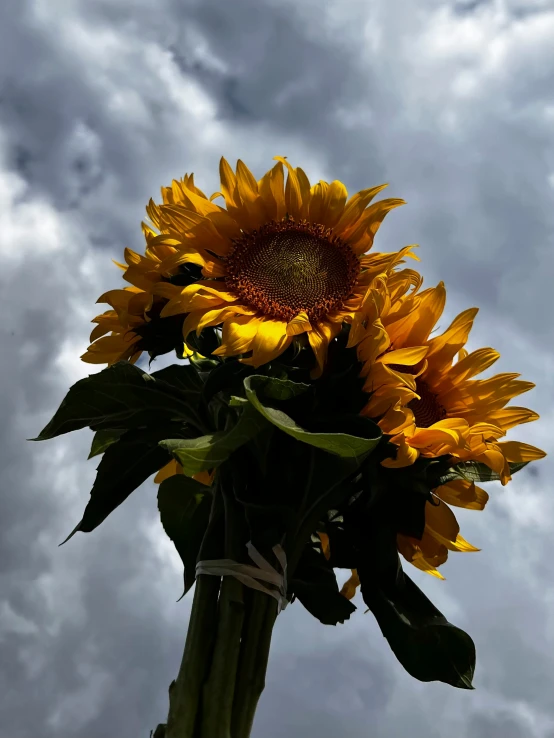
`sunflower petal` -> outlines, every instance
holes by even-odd
[[[308,333],[309,342],[316,359],[316,367],[310,372],[313,379],[320,377],[322,373],[327,359],[328,347],[331,340],[338,334],[341,329],[341,325],[321,322],[311,328],[313,329]]]
[[[381,463],[382,466],[388,468],[403,468],[412,465],[417,459],[419,455],[419,451],[411,446],[403,435],[399,438],[399,445],[396,457],[395,459],[384,459]],[[394,439],[392,439],[394,443],[398,442]]]
[[[329,186],[326,182],[320,180],[320,182],[312,186],[310,194],[309,219],[312,223],[321,223],[323,218],[325,197]]]
[[[507,441],[498,443],[500,449],[507,461],[512,462],[528,462],[544,458],[547,454],[543,450],[528,444],[516,441]]]
[[[388,184],[383,184],[378,186],[360,191],[355,194],[349,199],[339,220],[334,229],[334,231],[337,235],[341,235],[346,230],[355,226],[365,209],[377,194],[388,186]]]
[[[305,219],[309,219],[309,208],[311,196],[311,186],[308,178],[305,172],[300,167],[296,167],[296,173],[300,189],[301,203],[300,218]]]
[[[444,333],[434,338],[429,341],[429,353],[427,358],[433,361],[433,366],[444,364],[451,362],[453,358],[466,343],[473,324],[474,319],[478,312],[478,308],[471,308],[458,315]]]
[[[287,324],[286,333],[290,336],[298,335],[305,332],[311,331],[312,327],[308,317],[305,311],[301,311]]]
[[[387,365],[413,366],[419,364],[425,357],[428,351],[428,346],[416,346],[411,348],[404,348],[391,351],[380,357],[379,361],[384,364]]]
[[[450,383],[458,385],[474,376],[483,372],[491,366],[500,358],[500,354],[492,348],[483,348],[466,355],[453,366],[448,368],[444,375]]]
[[[450,505],[472,509],[483,510],[489,498],[488,493],[481,488],[476,486],[474,482],[467,480],[452,480],[452,481],[435,489],[435,494],[442,500]]]
[[[347,190],[344,184],[338,180],[334,180],[330,184],[326,192],[322,210],[320,223],[328,227],[333,228],[340,219],[343,213],[347,198]]]
[[[248,316],[238,315],[234,318],[230,318],[225,321],[223,325],[222,342],[218,348],[213,353],[213,355],[227,356],[231,356],[248,352],[256,335],[262,319]]]
[[[442,536],[449,541],[454,542],[459,532],[459,525],[454,514],[445,502],[440,502],[437,505],[427,502],[425,506],[425,516],[426,526]]]
[[[340,594],[349,600],[353,599],[356,593],[357,587],[360,586],[360,582],[357,570],[353,569],[350,577],[345,583],[341,589]]]
[[[373,244],[374,237],[387,214],[393,209],[406,203],[404,200],[393,198],[381,200],[367,208],[354,229],[348,236],[344,235],[345,240],[350,244],[356,254],[360,255],[370,249]]]
[[[260,323],[256,334],[251,344],[252,356],[247,359],[242,359],[243,363],[248,364],[256,368],[269,362],[283,352],[287,345],[291,343],[292,337],[287,335],[286,329],[287,325],[286,321],[263,319]]]
[[[285,189],[285,199],[286,211],[288,215],[294,218],[300,218],[302,210],[302,197],[300,184],[297,173],[287,160],[286,157],[277,156],[273,158],[287,167],[288,173]]]
[[[258,190],[264,201],[270,219],[277,220],[281,220],[285,214],[284,177],[283,163],[279,162],[271,169],[270,169],[258,183]]]
[[[241,203],[238,190],[236,177],[230,165],[223,156],[220,161],[220,172],[221,188],[223,196],[227,205],[235,208],[239,208]]]
[[[455,418],[448,418],[439,421],[427,428],[418,428],[416,432],[409,440],[410,445],[415,448],[426,449],[436,445],[445,445],[452,449],[463,448],[465,439],[469,433],[469,425],[465,419]]]
[[[170,462],[160,469],[156,475],[153,480],[155,484],[160,484],[168,478],[177,474],[183,474],[183,470],[180,464],[173,458]]]
[[[526,408],[513,406],[493,412],[488,416],[490,421],[505,431],[517,425],[534,421],[539,419],[539,415],[535,412]]]
[[[362,376],[366,375],[378,356],[384,353],[390,346],[390,338],[381,321],[377,320],[373,324],[370,331],[366,335],[364,339],[359,343],[357,351],[358,360],[366,364],[362,373]]]

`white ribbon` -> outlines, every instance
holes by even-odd
[[[248,541],[246,545],[250,559],[258,566],[252,566],[238,563],[230,559],[226,559],[199,561],[196,565],[196,575],[233,576],[246,586],[264,593],[276,599],[278,603],[278,612],[283,611],[288,603],[286,598],[287,588],[287,563],[285,553],[281,545],[275,545],[272,549],[282,569],[282,575],[262,556],[252,543]],[[264,586],[261,581],[271,584],[272,588]]]

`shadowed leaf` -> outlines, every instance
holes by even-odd
[[[198,554],[209,519],[212,496],[210,488],[181,474],[177,474],[163,481],[158,489],[158,507],[162,524],[167,535],[172,541],[184,565],[184,589],[183,596],[189,591],[195,580],[195,571]]]

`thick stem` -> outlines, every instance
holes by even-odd
[[[210,672],[203,689],[202,727],[201,738],[231,738],[231,722],[244,616],[244,599],[243,586],[235,577],[227,576],[223,578],[219,603],[217,634]],[[225,512],[225,557],[235,561],[241,561],[244,555],[246,525],[243,514],[235,499],[232,486],[232,474],[225,474],[226,470],[221,469],[221,481]]]
[[[233,704],[244,612],[242,585],[239,581],[231,577],[225,577],[221,589],[217,635],[210,673],[203,690],[202,738],[231,738],[231,725]]]
[[[170,689],[170,705],[165,738],[194,738],[196,718],[202,686],[212,653],[212,637],[217,621],[217,602],[220,580],[214,577],[202,575],[197,579],[183,658],[177,679]]]
[[[169,692],[170,702],[165,738],[195,738],[202,687],[207,675],[212,657],[214,636],[217,622],[217,607],[221,580],[217,577],[201,574],[196,581],[193,601],[183,656],[177,679],[171,684]],[[223,525],[223,506],[220,492],[216,485],[214,489],[214,499],[209,523],[200,551],[200,559],[217,558],[221,555],[220,545]]]
[[[232,732],[232,738],[250,738],[253,722],[259,699],[265,687],[265,678],[267,667],[272,633],[277,613],[277,601],[262,592],[252,591],[248,615],[244,630],[233,709]]]

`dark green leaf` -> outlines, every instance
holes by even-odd
[[[103,430],[97,431],[94,435],[88,459],[90,459],[105,452],[107,448],[118,440],[125,431],[121,429],[117,430]]]
[[[95,481],[82,519],[66,540],[78,531],[91,532],[138,487],[168,462],[171,458],[167,451],[159,446],[159,439],[167,433],[178,433],[180,428],[167,427],[163,428],[145,429],[128,431],[121,438],[106,449],[98,467]]]
[[[247,398],[263,417],[285,433],[302,442],[342,457],[352,458],[362,461],[377,445],[381,437],[381,433],[377,426],[371,425],[370,437],[363,437],[342,433],[313,433],[302,428],[288,415],[281,410],[261,402],[260,397],[267,396],[268,386],[272,387],[273,398],[277,392],[281,394],[280,399],[290,399],[293,393],[298,394],[308,389],[308,385],[301,385],[288,381],[256,375],[245,380],[244,384]]]
[[[294,382],[288,379],[276,377],[269,377],[257,375],[250,378],[248,385],[254,392],[260,391],[263,396],[270,399],[281,401],[289,400],[302,394],[311,387],[307,384]]]
[[[162,524],[167,535],[173,542],[184,566],[184,595],[188,592],[195,580],[195,567],[201,543],[209,521],[212,494],[209,488],[181,474],[177,474],[163,481],[158,489],[158,506]]]
[[[211,370],[205,382],[202,395],[205,401],[208,402],[219,392],[225,390],[231,392],[242,389],[243,379],[254,371],[251,367],[232,359],[221,363]]]
[[[315,551],[309,544],[305,548],[293,578],[290,582],[290,590],[311,614],[324,624],[333,625],[346,622],[357,608],[352,603],[340,594],[335,574],[332,568],[322,554]]]
[[[358,556],[357,552],[352,544],[352,539],[341,523],[337,523],[329,522],[326,526],[326,532],[329,538],[329,552],[330,554],[329,563],[333,568],[352,569],[356,569],[358,565]]]
[[[251,443],[253,454],[263,476],[265,477],[270,471],[268,467],[268,457],[271,443],[274,437],[274,427],[267,423],[267,427],[262,432],[258,433],[252,438]]]
[[[448,622],[407,575],[403,574],[402,580],[394,592],[386,594],[383,590],[368,585],[363,573],[358,568],[364,600],[375,616],[382,632],[396,656],[408,673],[421,681],[440,681],[462,689],[473,689],[472,682],[475,666],[475,647],[470,635]]]
[[[482,463],[474,461],[469,461],[455,465],[442,476],[439,481],[440,484],[445,484],[450,481],[457,479],[461,479],[473,482],[480,482],[499,481],[502,477],[486,465]],[[512,475],[526,466],[530,462],[514,462],[509,464],[510,471]]]
[[[205,357],[209,357],[220,344],[220,338],[218,332],[213,328],[208,327],[203,329],[198,337],[194,331],[187,336],[187,345],[193,350]],[[218,361],[222,360],[218,357],[211,357]]]
[[[155,358],[168,353],[174,350],[180,350],[183,344],[182,328],[185,316],[181,314],[164,318],[160,318],[157,310],[153,313],[150,311],[151,320],[145,322],[140,325],[135,327],[134,332],[138,334],[141,338],[136,345],[137,350],[146,351],[150,357],[150,365]]]
[[[238,396],[231,396],[231,397],[228,403],[230,407],[242,407],[249,404],[249,401],[245,398]]]
[[[174,364],[151,373],[151,376],[166,383],[179,390],[181,395],[197,402],[199,395],[203,388],[203,384],[199,378],[197,372],[191,364]]]
[[[374,511],[360,531],[362,535],[357,569],[360,580],[363,599],[374,615],[393,652],[404,667],[412,676],[422,681],[441,681],[460,688],[472,689],[472,681],[475,665],[475,647],[470,637],[463,631],[451,624],[402,570],[396,544],[396,533],[393,527],[380,519],[378,512]]]
[[[185,473],[190,476],[202,471],[210,470],[217,467],[227,459],[232,452],[244,444],[267,426],[265,420],[251,408],[246,407],[241,413],[235,426],[226,431],[222,431],[192,439],[166,439],[159,444],[174,456],[181,464]]]
[[[128,362],[119,362],[110,367],[79,381],[72,386],[52,419],[35,440],[45,440],[88,426],[95,430],[112,429],[129,429],[152,423],[152,419],[176,420],[180,419],[187,420],[191,418],[191,398],[184,396],[172,386],[161,380],[154,378]]]
[[[304,546],[320,521],[324,518],[328,510],[337,508],[348,500],[354,492],[352,480],[358,472],[359,464],[355,459],[336,457],[318,449],[314,448],[310,450],[314,455],[313,469],[303,492],[304,496],[303,504],[298,500],[299,509],[296,514],[297,526],[293,534],[290,538],[294,547],[288,553],[292,573]]]

